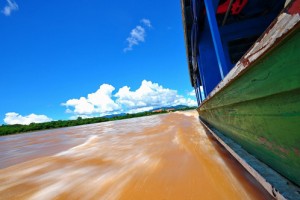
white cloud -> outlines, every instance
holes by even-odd
[[[203,86],[200,86],[200,92],[202,99],[205,99],[205,96]]]
[[[164,88],[156,83],[151,83],[153,82],[144,80],[139,88],[135,91],[130,91],[130,88],[127,86],[120,88],[118,92],[118,93],[114,95],[118,98],[117,101],[119,104],[125,106],[130,109],[135,109],[144,107],[148,107],[167,106],[172,105],[177,96],[177,91],[165,88]]]
[[[1,12],[5,15],[8,16],[10,16],[12,11],[14,11],[18,10],[18,6],[16,2],[13,0],[6,0],[7,4],[3,9]]]
[[[78,99],[71,99],[69,100],[65,103],[63,105],[68,107],[69,106],[74,107],[74,112],[78,114],[92,114],[94,112],[95,108],[93,104],[88,101],[89,100],[84,97],[82,97]],[[67,109],[66,112],[70,113],[71,109]]]
[[[151,21],[147,19],[143,19],[139,22],[141,22],[141,25],[137,25],[134,29],[131,30],[130,35],[126,40],[128,44],[126,48],[124,48],[123,52],[131,51],[133,48],[133,46],[136,46],[140,44],[140,43],[145,41],[146,33],[145,27],[152,28]]]
[[[145,18],[141,20],[141,23],[150,28],[152,27],[151,22],[149,19],[145,19]]]
[[[52,121],[52,119],[44,115],[40,115],[32,114],[25,116],[23,116],[17,113],[13,112],[10,112],[5,114],[4,122],[7,124],[11,125],[12,124],[20,124],[27,125],[31,123],[40,123],[45,122]]]
[[[147,111],[152,109],[166,106],[185,105],[192,106],[196,106],[197,102],[191,98],[186,98],[181,95],[180,96],[176,90],[165,88],[159,84],[144,80],[136,91],[131,91],[130,87],[126,86],[119,89],[117,93],[112,94],[115,89],[113,86],[106,84],[101,85],[99,89],[94,93],[88,94],[87,97],[82,97],[78,99],[71,99],[64,103],[62,105],[67,107],[66,112],[69,113],[73,113],[76,117],[81,116],[87,117],[90,116],[99,116],[110,114],[115,114],[123,112],[129,113],[133,113]]]
[[[188,96],[196,97],[195,96],[195,90],[193,89],[192,91],[188,92]]]
[[[126,86],[122,87],[115,95],[117,103],[125,110],[131,111],[137,109],[147,109],[149,110],[155,108],[167,106],[184,105],[193,106],[198,105],[196,101],[190,98],[186,98],[181,95],[179,95],[177,91],[171,89],[165,88],[157,83],[153,83],[150,81],[143,80],[140,87],[135,91],[130,91],[130,87]]]
[[[81,97],[78,99],[71,99],[64,103],[62,105],[67,107],[66,113],[74,113],[77,115],[87,115],[103,113],[109,113],[120,109],[119,105],[114,102],[111,97],[112,93],[115,89],[114,87],[108,84],[102,84],[96,92],[87,95],[87,99],[86,97]],[[75,109],[73,110],[72,110],[68,107],[73,107]]]
[[[128,43],[128,46],[124,49],[124,53],[125,52],[132,50],[134,45],[138,45],[140,42],[144,42],[145,38],[145,30],[144,28],[140,26],[136,26],[131,32],[129,37],[126,39]]]

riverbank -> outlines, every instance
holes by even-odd
[[[0,136],[30,132],[35,131],[52,129],[59,128],[76,126],[90,124],[105,122],[109,121],[113,121],[126,119],[139,117],[148,116],[167,113],[169,112],[180,111],[196,109],[193,107],[186,107],[188,108],[179,109],[175,109],[171,110],[161,109],[153,111],[142,112],[138,113],[130,114],[127,113],[122,115],[118,115],[106,117],[100,117],[88,118],[84,119],[80,117],[79,117],[75,120],[61,120],[42,123],[32,123],[28,125],[22,125],[18,124],[12,125],[4,125],[0,126]]]

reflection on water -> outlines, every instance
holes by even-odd
[[[198,121],[195,111],[176,113],[89,125],[23,134],[10,136],[0,137],[0,199],[135,199],[266,199],[271,198],[258,185],[246,171],[241,168],[235,160],[208,135]]]

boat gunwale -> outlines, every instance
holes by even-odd
[[[288,10],[289,11],[292,7],[291,3],[292,4],[295,2],[300,2],[300,0],[297,0],[292,2],[291,1],[290,5],[285,8],[276,18],[262,34],[258,39],[249,49],[244,55],[231,70],[225,77],[210,93],[202,103],[200,104],[199,109],[203,106],[219,93],[223,91],[224,89],[228,87],[236,80],[248,71],[253,67],[255,67],[255,64],[265,57],[277,47],[279,46],[287,39],[298,29],[300,28],[300,21],[299,19],[293,27],[292,27],[286,32],[275,40],[273,44],[268,48],[252,62],[249,62],[249,61],[246,57],[256,44],[262,42],[263,39],[265,35],[269,33],[269,32],[276,24],[278,20],[281,15],[286,14],[294,16],[294,15],[298,15],[298,16],[300,20],[300,16],[299,13],[295,14],[289,14]],[[239,71],[238,69],[238,68],[243,68]],[[238,71],[236,74],[234,71]]]

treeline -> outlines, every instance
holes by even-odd
[[[22,125],[18,124],[12,125],[4,125],[0,126],[0,136],[19,133],[35,131],[40,130],[44,130],[56,128],[68,127],[81,125],[97,123],[111,121],[119,120],[138,117],[147,116],[166,113],[168,112],[167,110],[163,110],[159,112],[144,112],[132,114],[128,114],[120,115],[109,117],[100,117],[88,118],[84,119],[80,117],[79,117],[75,120],[61,120],[42,123],[32,123],[28,125]],[[186,108],[182,109],[177,109],[173,111],[181,110],[184,110],[195,109],[193,108]]]
[[[132,114],[127,114],[110,117],[100,117],[88,118],[84,119],[80,117],[79,117],[75,120],[61,120],[48,122],[40,123],[32,123],[28,125],[22,125],[18,124],[12,125],[4,125],[0,126],[0,136],[19,133],[35,131],[40,130],[44,130],[56,128],[68,127],[81,125],[97,123],[111,121],[119,120],[138,117],[147,116],[155,114],[166,113],[166,111],[159,112],[161,113],[144,112]]]

